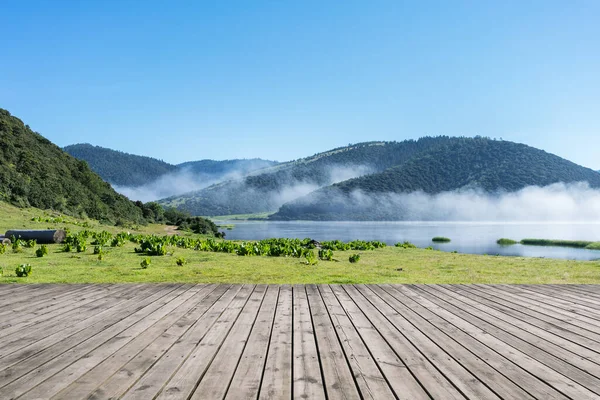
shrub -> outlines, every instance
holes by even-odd
[[[140,264],[140,265],[142,269],[146,269],[151,263],[151,259],[149,258],[144,258]]]
[[[95,246],[94,249],[93,254],[98,255],[102,254],[102,246]]]
[[[397,243],[396,242],[395,247],[397,247],[405,249],[413,249],[417,248],[417,246],[407,241],[406,241],[402,243]]]
[[[585,247],[586,249],[591,250],[600,250],[600,242],[594,242]]]
[[[104,254],[100,253],[98,255],[98,261],[102,261],[103,259],[103,255]]]
[[[27,240],[25,243],[24,247],[29,248],[34,248],[37,244],[37,240],[33,239],[31,240]]]
[[[16,268],[15,272],[18,277],[27,277],[31,272],[31,265],[29,264],[21,264]]]
[[[11,238],[11,244],[13,252],[16,253],[22,252],[22,248],[23,246],[24,248],[25,242],[20,239],[15,238],[14,234]]]
[[[6,246],[4,244],[0,243],[0,254],[4,254],[6,251]]]
[[[333,251],[328,249],[320,249],[318,253],[320,259],[323,260],[328,261],[332,261],[333,259]]]
[[[432,238],[432,241],[438,243],[446,243],[451,242],[451,239],[446,237],[436,237]]]
[[[186,264],[187,262],[184,257],[180,257],[176,259],[176,263],[178,266],[182,266]]]
[[[502,238],[497,241],[498,246],[499,245],[504,246],[508,246],[517,244],[518,242],[514,240],[506,238]]]
[[[85,243],[79,242],[77,245],[76,249],[78,253],[83,252],[85,252],[87,248],[87,245]]]
[[[305,257],[307,266],[308,265],[316,265],[318,262],[318,260],[315,254],[311,249],[310,251],[306,252]]]
[[[37,249],[36,250],[36,256],[39,257],[43,257],[43,256],[48,254],[48,249],[46,245],[42,245]]]
[[[62,249],[64,253],[65,252],[71,252],[72,250],[72,244],[70,243],[65,243]]]
[[[354,254],[349,257],[349,262],[352,263],[357,263],[360,259],[360,255],[358,254]]]

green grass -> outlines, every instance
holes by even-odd
[[[320,261],[314,266],[306,265],[303,259],[279,257],[243,257],[233,254],[204,252],[170,247],[169,253],[174,250],[173,255],[151,257],[151,263],[145,270],[139,265],[146,256],[133,253],[134,244],[128,243],[122,248],[103,247],[103,261],[98,261],[98,256],[93,254],[93,245],[85,253],[62,253],[59,245],[48,245],[49,254],[41,258],[36,257],[34,249],[25,249],[20,253],[13,253],[10,248],[0,258],[3,273],[0,283],[49,283],[189,282],[258,283],[442,283],[600,283],[600,262],[582,262],[562,260],[484,256],[446,253],[421,249],[405,249],[390,246],[386,248],[360,252],[360,263],[354,264],[349,263],[349,256],[357,252],[334,252],[334,258],[339,261]],[[21,278],[16,277],[15,268],[21,264],[32,264],[31,276]],[[185,258],[186,264],[179,266],[176,262],[179,257]]]
[[[320,261],[313,267],[305,264],[303,259],[279,257],[241,257],[234,254],[203,252],[188,249],[168,248],[171,255],[150,257],[152,262],[145,270],[139,265],[146,256],[134,253],[135,244],[128,242],[123,248],[103,246],[103,258],[100,262],[97,255],[93,255],[94,246],[88,244],[87,251],[83,253],[63,253],[60,245],[48,245],[48,254],[40,258],[35,255],[36,248],[25,248],[19,253],[14,253],[10,247],[0,257],[0,267],[3,273],[0,277],[0,283],[68,283],[179,282],[268,283],[288,284],[301,283],[595,283],[600,284],[600,261],[588,262],[531,258],[517,258],[456,254],[437,251],[389,246],[371,251],[360,251],[360,262],[355,264],[349,263],[349,257],[357,251],[335,251],[333,258],[340,261]],[[0,233],[10,229],[34,228],[39,229],[68,227],[73,231],[84,229],[79,225],[61,223],[57,224],[34,222],[30,218],[57,215],[34,209],[19,209],[0,202]],[[129,231],[154,234],[174,233],[173,227],[161,225],[150,225]],[[32,264],[31,276],[18,278],[14,272],[19,264]],[[106,230],[116,234],[123,228],[102,225],[94,221],[87,221],[94,231]],[[183,257],[187,262],[180,266],[175,261]],[[86,221],[73,220],[79,224]]]
[[[515,245],[519,243],[518,242],[514,240],[506,238],[502,238],[497,241],[497,243],[498,245],[505,246]]]
[[[451,242],[451,239],[446,237],[434,237],[433,239],[432,237],[432,242],[441,243],[447,243]]]

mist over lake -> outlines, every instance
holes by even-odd
[[[589,223],[585,222],[451,222],[365,222],[271,221],[219,221],[219,225],[230,224],[236,225],[232,230],[224,230],[227,239],[238,240],[258,240],[275,237],[300,238],[308,237],[321,241],[338,239],[343,241],[360,240],[379,240],[391,245],[400,242],[409,241],[420,247],[429,247],[448,252],[456,251],[460,253],[553,258],[581,260],[600,260],[600,251],[558,247],[523,246],[519,244],[512,246],[500,246],[495,242],[501,238],[510,238],[518,241],[525,238],[532,238],[600,241],[600,222]],[[451,243],[434,243],[430,240],[436,236],[443,236],[451,239]]]

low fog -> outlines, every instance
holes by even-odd
[[[600,221],[600,190],[591,188],[587,183],[576,183],[568,184],[558,183],[544,187],[527,187],[516,192],[508,192],[489,193],[475,189],[468,189],[442,193],[433,195],[420,192],[405,194],[384,194],[368,195],[360,191],[353,191],[350,196],[339,200],[348,208],[364,208],[390,215],[403,214],[405,220],[452,221],[566,221],[588,222]]]
[[[115,190],[133,200],[139,200],[143,202],[153,201],[202,189],[218,182],[235,179],[239,179],[242,175],[236,171],[225,174],[200,174],[191,172],[188,168],[174,173],[165,174],[151,183],[136,187],[131,187],[112,185]]]
[[[139,200],[143,202],[154,201],[203,189],[217,183],[230,181],[233,186],[229,189],[241,193],[246,193],[252,196],[254,190],[246,185],[241,179],[249,174],[247,170],[237,170],[222,174],[197,174],[186,168],[177,172],[164,175],[152,183],[136,187],[129,187],[113,185],[115,190],[133,200]],[[295,180],[287,179],[281,187],[265,195],[262,191],[259,195],[268,197],[269,204],[275,204],[279,207],[285,203],[306,195],[318,189],[322,186],[310,180]],[[333,184],[375,172],[373,168],[365,165],[343,166],[334,165],[327,168],[327,184]],[[215,200],[222,203],[228,203],[227,197]]]

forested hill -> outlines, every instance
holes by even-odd
[[[154,181],[163,175],[177,170],[176,166],[154,158],[126,153],[85,143],[67,146],[63,149],[68,153],[74,157],[87,162],[92,170],[98,174],[105,180],[113,184],[121,186],[139,186]]]
[[[88,167],[87,163],[71,156],[39,134],[34,132],[19,119],[13,116],[6,110],[0,108],[0,199],[22,207],[31,206],[43,209],[52,209],[71,215],[84,216],[108,222],[115,222],[120,219],[135,222],[143,222],[142,211],[125,197],[117,193],[113,189]]]
[[[159,178],[182,172],[186,173],[186,177],[193,180],[211,182],[220,181],[231,176],[243,176],[255,170],[272,166],[278,163],[273,161],[258,159],[239,159],[218,161],[214,160],[205,160],[185,162],[176,166],[154,158],[131,154],[85,143],[66,146],[64,150],[73,156],[88,163],[91,169],[97,173],[105,180],[115,185],[123,187],[140,187],[155,182]]]
[[[528,186],[545,186],[559,182],[587,182],[594,188],[600,187],[600,174],[559,157],[525,145],[506,141],[499,141],[483,138],[459,138],[414,158],[403,165],[391,168],[379,173],[350,180],[324,188],[282,206],[271,218],[283,220],[303,219],[314,220],[384,220],[405,219],[411,217],[405,214],[400,203],[393,207],[381,202],[390,200],[389,194],[407,193],[418,191],[432,194],[468,188],[474,188],[492,192],[500,190],[507,191],[515,191]]]
[[[417,155],[454,140],[448,137],[427,137],[417,140],[409,140],[401,142],[366,142],[339,148],[294,161],[280,164],[265,170],[257,171],[242,179],[234,180],[211,186],[202,190],[162,200],[161,204],[176,207],[196,215],[206,215],[210,216],[221,215],[254,213],[277,210],[284,203],[309,193],[321,187],[370,173],[382,171],[392,166],[401,165]]]

